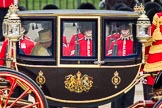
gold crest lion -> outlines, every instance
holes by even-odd
[[[93,81],[93,78],[87,75],[86,74],[82,76],[81,72],[79,71],[75,74],[77,75],[73,75],[71,74],[67,76],[65,76],[65,81],[64,82],[66,90],[67,89],[71,92],[82,93],[83,91],[88,92],[91,88],[93,83],[92,79]]]

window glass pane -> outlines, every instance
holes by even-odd
[[[129,56],[133,54],[134,52],[134,40],[132,30],[133,26],[132,23],[124,22],[110,22],[112,23],[107,23],[106,28],[106,43],[105,47],[106,51],[105,50],[105,55],[110,57],[111,56]]]
[[[28,20],[30,21],[23,21],[23,25],[22,26],[25,30],[24,35],[20,38],[19,45],[19,54],[25,55],[28,56],[51,56],[52,54],[53,45],[52,42],[52,21],[34,21]]]
[[[95,57],[96,55],[96,46],[97,42],[96,40],[97,36],[96,25],[96,20],[89,21],[87,20],[64,20],[62,23],[62,28],[61,30],[63,31],[61,35],[62,43],[62,53],[63,57],[68,57],[72,58],[76,57],[78,58],[91,57]]]

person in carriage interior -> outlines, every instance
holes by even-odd
[[[130,32],[130,26],[127,24],[123,24],[119,27],[120,29],[120,35],[118,32],[113,34],[111,37],[111,38],[108,36],[106,41],[108,42],[113,41],[109,44],[111,44],[110,46],[110,50],[109,48],[106,55],[109,56],[125,56],[129,55],[133,53],[133,45],[132,34]],[[112,39],[114,40],[111,40]]]
[[[77,33],[73,35],[70,41],[69,46],[70,52],[70,56],[92,56],[92,26],[93,28],[92,22],[80,22],[79,24],[78,22],[79,28],[77,28]]]
[[[111,31],[110,35],[106,36],[106,55],[110,54],[110,53],[114,53],[112,52],[112,48],[110,51],[110,47],[112,47],[111,44],[117,41],[117,39],[121,38],[120,37],[119,27],[118,29],[117,24],[112,24],[110,30]],[[113,55],[115,54],[112,54],[112,56]]]
[[[132,51],[133,47],[132,49],[133,45],[132,45],[133,43],[132,36],[130,35],[133,35],[129,32],[131,31],[129,25],[127,24],[125,24],[119,27],[116,26],[120,24],[115,24],[117,25],[113,26],[112,34],[106,37],[106,56],[126,56],[133,53],[133,49]],[[118,1],[117,3],[112,6],[111,10],[126,11],[133,11],[132,8],[128,7],[126,4],[121,1]],[[123,50],[122,46],[123,47],[122,43],[123,44],[124,41],[122,40],[126,40],[128,43],[127,43],[126,47],[127,45],[130,46],[132,46],[131,48],[129,48],[127,47],[127,48]],[[128,44],[129,43],[131,45],[128,45]],[[122,45],[118,45],[119,44],[120,44]]]
[[[38,56],[51,56],[52,54],[51,50],[47,49],[51,46],[52,42],[52,32],[50,30],[46,29],[42,30],[38,32],[39,34],[39,39],[35,41],[39,42],[34,46],[34,49],[33,47],[32,51],[31,55]]]
[[[93,23],[91,22],[79,22],[77,26],[78,26],[77,29],[77,33],[73,35],[71,39],[70,38],[69,48],[70,52],[70,56],[90,56],[94,55],[92,53],[92,39],[93,35],[92,37],[93,31],[92,32]],[[83,3],[79,5],[78,9],[96,9],[96,7],[92,4],[88,2],[84,3]]]

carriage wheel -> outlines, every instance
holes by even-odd
[[[22,73],[11,70],[10,69],[0,68],[0,108],[48,108],[48,106],[47,101],[42,91],[33,80],[26,75]]]
[[[162,99],[158,101],[157,101],[153,107],[154,108],[162,108]]]

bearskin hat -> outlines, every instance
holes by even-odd
[[[125,11],[133,11],[133,9],[129,7],[124,3],[123,2],[119,2],[115,4],[111,9],[112,10]]]
[[[88,30],[92,30],[93,24],[92,22],[79,22],[78,26],[79,25],[80,32],[83,33]]]
[[[127,5],[126,4],[122,2],[117,2],[119,3],[114,4],[111,9],[112,10],[119,10],[119,8],[123,7],[127,7]]]
[[[120,26],[120,30],[126,30],[130,29],[130,26],[127,24],[123,24]]]
[[[124,7],[121,7],[117,10],[124,11],[133,11],[133,9],[127,6],[122,6]]]
[[[92,4],[88,2],[86,3],[79,4],[81,5],[77,8],[80,9],[96,9],[96,7]]]
[[[48,4],[42,8],[44,9],[42,10],[51,9],[59,9],[56,5],[52,4]]]
[[[162,6],[156,2],[148,2],[144,5],[145,7],[146,15],[148,16],[151,22],[152,22],[153,18],[153,17],[155,14],[156,13],[162,11]]]
[[[159,8],[160,12],[162,10],[160,10],[162,7],[159,3],[155,2],[148,2],[144,4],[145,9],[146,13],[150,10],[155,8]]]

